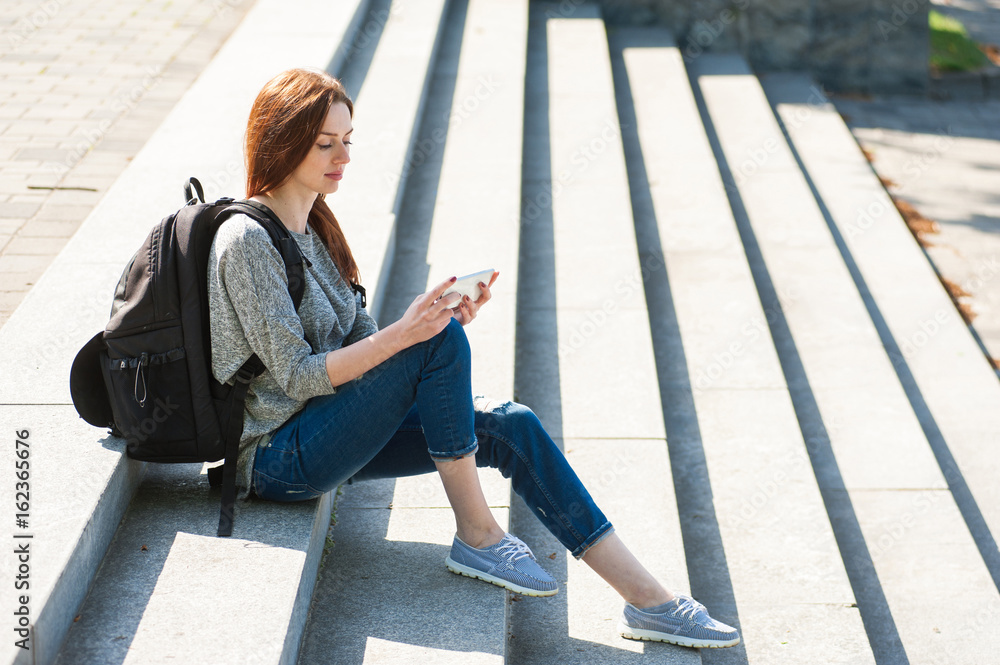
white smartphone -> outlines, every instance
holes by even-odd
[[[473,302],[481,296],[480,282],[490,285],[489,284],[496,270],[491,269],[487,269],[460,278],[450,287],[446,291],[442,297],[446,296],[451,293],[458,293],[463,296],[468,295]],[[450,305],[451,309],[458,307],[462,299],[460,297],[454,304]]]

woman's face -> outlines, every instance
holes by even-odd
[[[322,194],[329,194],[337,191],[346,165],[350,160],[350,137],[353,130],[350,111],[344,103],[336,103],[331,106],[320,132],[306,157],[291,175],[291,180],[309,190]]]

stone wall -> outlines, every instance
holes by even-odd
[[[831,91],[924,93],[928,84],[929,0],[600,0],[605,17],[610,24],[660,24],[670,26],[686,58],[695,58],[705,52],[735,50],[746,56],[756,71],[807,70]]]

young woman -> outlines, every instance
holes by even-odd
[[[337,192],[350,158],[353,106],[340,82],[322,72],[296,69],[281,73],[262,89],[251,110],[246,137],[247,196],[269,207],[290,231],[307,261],[305,291],[298,311],[290,298],[283,261],[263,228],[246,216],[234,216],[222,225],[212,246],[209,273],[213,373],[221,381],[229,381],[244,361],[256,352],[267,370],[250,384],[239,464],[241,493],[279,502],[313,499],[347,481],[402,476],[438,471],[455,515],[457,531],[446,565],[450,570],[528,595],[555,595],[558,583],[539,566],[527,545],[498,526],[489,509],[479,483],[476,465],[497,467],[528,505],[545,507],[534,512],[575,557],[581,558],[622,595],[627,604],[619,627],[624,637],[665,641],[695,647],[732,646],[740,641],[736,630],[711,619],[703,606],[660,585],[627,549],[533,413],[523,405],[472,399],[469,345],[463,329],[492,297],[487,283],[477,301],[454,294],[444,295],[454,277],[415,299],[400,320],[379,330],[352,287],[358,283],[358,266],[325,197]]]

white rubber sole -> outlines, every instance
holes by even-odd
[[[687,647],[700,648],[721,648],[734,646],[740,643],[740,636],[736,637],[732,640],[725,642],[697,639],[660,632],[629,627],[623,622],[619,622],[618,626],[621,636],[628,639],[648,641],[656,641],[669,643]]]
[[[558,588],[551,591],[540,591],[521,586],[511,582],[456,562],[449,555],[445,560],[447,568],[453,573],[481,580],[509,590],[522,595],[538,597],[546,597],[558,594]]]

